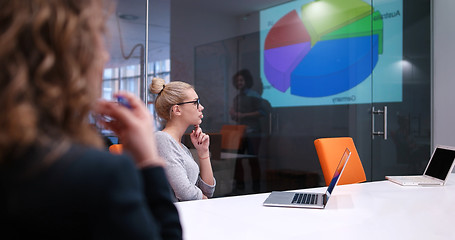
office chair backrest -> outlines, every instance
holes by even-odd
[[[221,142],[221,148],[224,150],[233,151],[237,151],[240,149],[245,132],[246,128],[246,125],[223,125],[220,131],[222,137]]]
[[[346,147],[350,149],[351,153],[351,156],[338,183],[338,185],[357,183],[366,181],[365,172],[357,151],[352,138],[348,137],[336,137],[332,138],[324,138],[316,139],[314,143],[321,166],[323,173],[326,185],[328,186],[336,168],[339,161]]]
[[[123,148],[122,144],[114,144],[110,146],[109,147],[109,152],[113,153],[114,154],[122,154],[123,150]]]

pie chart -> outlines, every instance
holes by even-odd
[[[297,10],[290,11],[273,24],[266,36],[264,44],[263,67],[266,78],[273,88],[281,92],[285,92],[289,90],[291,95],[306,97],[323,97],[338,94],[353,88],[369,77],[378,61],[378,57],[383,51],[383,24],[380,11],[376,11],[368,4],[360,0],[319,0],[302,6],[299,14]]]

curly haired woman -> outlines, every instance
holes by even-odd
[[[111,5],[101,0],[1,0],[0,5],[0,106],[0,227],[2,235],[22,239],[181,239],[181,228],[177,211],[172,201],[171,191],[163,170],[164,162],[157,152],[154,137],[148,133],[154,131],[153,120],[141,100],[128,93],[116,94],[129,101],[130,109],[111,102],[98,100],[102,81],[103,66],[109,57],[104,45],[105,25]],[[124,147],[133,156],[121,155],[114,156],[103,150],[103,141],[89,121],[90,111],[114,119],[110,122],[101,122],[107,128],[114,130],[122,140]]]

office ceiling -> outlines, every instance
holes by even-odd
[[[226,15],[238,16],[247,15],[251,13],[289,1],[290,0],[227,0],[229,1],[215,0],[149,0],[149,61],[163,60],[169,58],[170,40],[170,24],[171,4],[182,5],[182,6],[190,4],[193,6],[199,6],[204,9]],[[145,45],[146,0],[117,0],[117,8],[115,13],[111,18],[108,24],[110,31],[110,35],[108,44],[110,48],[111,60],[107,67],[123,65],[138,64],[141,52]]]

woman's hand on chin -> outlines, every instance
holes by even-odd
[[[210,139],[209,135],[203,132],[199,125],[195,125],[195,129],[190,133],[191,140],[193,144],[197,150],[198,153],[200,158],[202,158],[209,154],[209,149]]]

